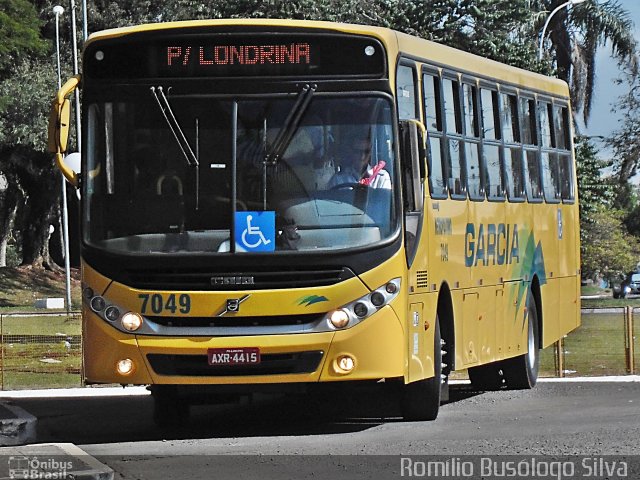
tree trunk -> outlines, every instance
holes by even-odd
[[[58,224],[60,197],[60,178],[55,169],[51,155],[23,147],[16,147],[9,152],[8,163],[15,174],[19,185],[24,193],[25,200],[21,242],[22,248],[22,266],[30,265],[34,267],[57,271],[63,270],[51,258],[49,250],[50,226]]]
[[[8,242],[11,235],[12,228],[22,195],[18,184],[17,177],[10,173],[5,173],[4,178],[7,184],[3,185],[4,190],[0,190],[0,267],[5,267],[7,259],[6,257]]]

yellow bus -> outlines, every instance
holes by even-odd
[[[84,377],[87,383],[150,385],[158,423],[181,420],[196,395],[233,395],[254,392],[385,383],[399,393],[405,419],[436,419],[452,370],[466,370],[477,389],[519,389],[536,385],[540,351],[579,325],[579,227],[569,94],[565,83],[388,29],[323,22],[276,20],[214,20],[153,24],[93,33],[84,47],[82,75],[70,79],[55,96],[50,127],[50,146],[65,177],[81,191]],[[64,163],[69,126],[69,95],[82,87],[82,172],[76,172]]]

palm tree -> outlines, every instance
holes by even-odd
[[[613,54],[619,62],[635,71],[637,70],[637,43],[633,35],[634,24],[629,17],[629,12],[624,9],[617,0],[588,0],[571,8],[562,10],[552,18],[549,28],[549,36],[551,56],[555,61],[558,77],[568,82],[571,86],[572,103],[575,111],[582,110],[584,122],[588,122],[595,90],[596,70],[595,62],[597,50],[609,43]],[[532,8],[537,7],[538,11],[552,11],[566,0],[532,0]],[[546,18],[546,15],[539,15],[538,33]]]

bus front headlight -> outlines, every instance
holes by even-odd
[[[131,332],[138,330],[142,325],[143,321],[142,316],[138,314],[133,312],[127,312],[122,316],[121,323],[124,329]]]
[[[350,318],[348,313],[343,309],[333,311],[329,317],[330,324],[337,329],[341,329],[346,327],[349,323]]]

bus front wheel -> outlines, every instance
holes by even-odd
[[[435,420],[438,414],[441,399],[442,371],[442,345],[439,321],[436,317],[434,339],[434,377],[407,384],[403,386],[402,410],[404,419],[410,421],[416,421]]]

